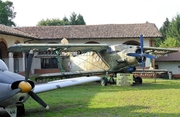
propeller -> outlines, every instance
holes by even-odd
[[[34,100],[47,109],[49,109],[49,107],[39,96],[35,94],[32,90],[34,87],[34,83],[32,81],[28,81],[31,68],[33,56],[33,50],[30,50],[27,63],[27,67],[25,73],[25,81],[14,81],[16,82],[12,83],[11,88],[14,90],[9,91],[5,96],[0,98],[0,103],[7,99],[8,98],[12,97],[12,96],[16,95],[16,94],[21,92],[22,93],[28,93]]]
[[[141,33],[140,38],[140,52],[133,53],[129,53],[126,55],[136,57],[141,59],[141,62],[143,70],[144,70],[144,66],[145,67],[144,65],[145,61],[145,58],[149,58],[152,59],[156,58],[156,57],[149,54],[144,53],[144,48],[143,50],[144,44],[143,40],[143,36]]]

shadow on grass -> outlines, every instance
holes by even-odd
[[[27,110],[26,115],[25,117],[53,117],[51,116],[56,117],[96,117],[94,116],[99,117],[179,117],[180,115],[180,114],[168,113],[159,113],[143,112],[140,111],[144,110],[149,110],[152,108],[145,106],[132,105],[115,107],[101,108],[90,108],[86,106],[79,105],[63,106],[57,105],[52,107],[51,108],[50,110],[40,109],[35,108],[30,110]]]
[[[23,116],[20,117],[24,117],[62,117],[94,117],[92,116],[101,117],[178,117],[180,116],[180,112],[179,114],[169,113],[160,113],[142,112],[138,112],[145,109],[146,110],[150,110],[150,107],[144,106],[132,105],[116,107],[104,108],[89,108],[86,106],[75,105],[67,106],[66,106],[57,105],[52,107],[48,110],[34,107],[34,108],[26,110],[26,114]],[[9,117],[9,116],[6,112],[2,111],[0,111],[0,117]]]

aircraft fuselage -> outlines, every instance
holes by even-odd
[[[68,60],[67,58],[63,59],[62,64],[66,71],[74,72],[77,71],[87,71],[102,70],[112,72],[116,72],[114,73],[121,72],[128,72],[128,68],[133,67],[131,68],[135,68],[136,65],[137,67],[138,61],[136,57],[128,56],[127,57],[127,53],[134,53],[138,50],[137,46],[121,45],[113,45],[111,46],[110,46],[105,50],[99,52],[95,52],[93,51],[81,54],[74,56],[70,56],[70,57]],[[69,62],[70,64],[72,66],[69,66]]]

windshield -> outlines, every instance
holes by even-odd
[[[4,62],[0,59],[0,70],[8,70],[8,68]]]

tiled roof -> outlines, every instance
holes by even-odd
[[[175,62],[180,61],[180,48],[178,48],[179,50],[179,52],[170,53],[170,54],[163,56],[160,57],[154,60],[157,62]]]
[[[33,37],[37,37],[40,39],[60,39],[64,38],[71,39],[76,39],[81,38],[81,39],[100,38],[108,39],[117,38],[136,38],[140,36],[140,34],[143,34],[144,37],[162,37],[155,24],[151,23],[144,23],[140,24],[114,24],[96,25],[85,25],[59,26],[40,26],[30,27],[26,27],[14,28],[16,29],[23,32],[35,36]]]
[[[6,26],[0,24],[0,33],[12,35],[37,39],[60,39],[64,38],[71,39],[84,38],[82,39],[99,38],[110,38],[108,39],[115,38],[135,38],[139,37],[140,34],[143,34],[144,37],[162,37],[155,24],[149,23],[143,23],[141,24],[115,24],[95,25],[82,25],[62,26],[42,26],[28,27],[24,27],[14,28]]]
[[[25,37],[29,38],[27,37],[32,38],[38,38],[31,35],[32,34],[25,33],[21,31],[15,29],[11,27],[0,24],[0,34],[6,34],[18,36],[23,37]]]

